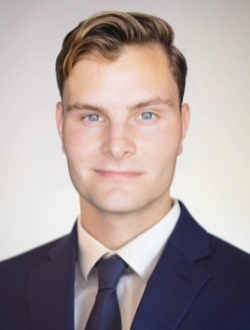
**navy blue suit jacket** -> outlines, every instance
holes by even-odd
[[[250,259],[249,255],[211,235],[201,228],[189,214],[181,203],[181,216],[148,283],[144,294],[136,313],[131,329],[136,330],[250,330]],[[70,235],[21,255],[0,263],[0,330],[74,330],[74,289],[75,263],[77,259],[77,242],[76,227]]]

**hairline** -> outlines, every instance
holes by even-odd
[[[83,21],[65,36],[62,47],[56,61],[56,67],[57,81],[61,98],[63,94],[64,82],[69,76],[75,64],[81,59],[91,54],[114,60],[120,56],[123,48],[129,45],[140,46],[155,44],[160,45],[163,49],[168,59],[168,65],[174,80],[177,84],[180,106],[182,103],[185,90],[185,86],[187,71],[187,66],[186,59],[174,43],[174,32],[170,24],[159,17],[143,13],[111,11],[103,11],[95,14]],[[111,31],[114,27],[114,32]]]
[[[159,50],[160,48],[165,55],[165,56],[170,73],[177,87],[178,94],[180,94],[177,81],[173,71],[173,65],[171,64],[170,57],[166,49],[163,45],[163,44],[156,40],[157,41],[153,41],[149,40],[151,41],[139,42],[131,42],[123,43],[119,48],[119,52],[115,53],[117,54],[111,57],[113,58],[106,56],[100,51],[96,51],[96,52],[92,49],[91,49],[87,51],[83,54],[78,57],[70,69],[69,71],[68,69],[67,75],[64,80],[62,92],[62,100],[63,98],[65,82],[69,77],[73,69],[77,64],[79,62],[82,60],[87,59],[93,60],[104,59],[111,62],[114,62],[119,59],[126,50],[128,48],[136,48],[157,47]]]

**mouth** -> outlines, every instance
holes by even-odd
[[[142,173],[143,172],[129,171],[122,171],[104,170],[95,170],[95,172],[99,175],[104,178],[115,179],[119,180],[122,179],[130,179],[135,178],[141,175]]]

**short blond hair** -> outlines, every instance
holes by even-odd
[[[174,32],[170,25],[162,19],[151,15],[140,13],[127,12],[105,11],[94,15],[80,23],[77,27],[67,34],[63,42],[61,50],[56,61],[56,66],[57,84],[62,98],[64,82],[68,77],[74,65],[86,55],[92,54],[99,55],[109,59],[117,59],[126,45],[134,45],[157,44],[161,45],[165,51],[168,58],[171,71],[178,87],[180,104],[182,103],[185,89],[185,85],[187,70],[187,66],[185,58],[179,50],[173,45],[174,37]]]

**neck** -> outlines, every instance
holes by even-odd
[[[85,200],[81,200],[81,223],[87,232],[108,248],[112,250],[117,250],[153,226],[165,216],[171,208],[172,204],[170,197],[169,200],[165,201],[156,207],[150,205],[142,210],[138,210],[134,212],[126,212],[112,213],[97,209]]]

